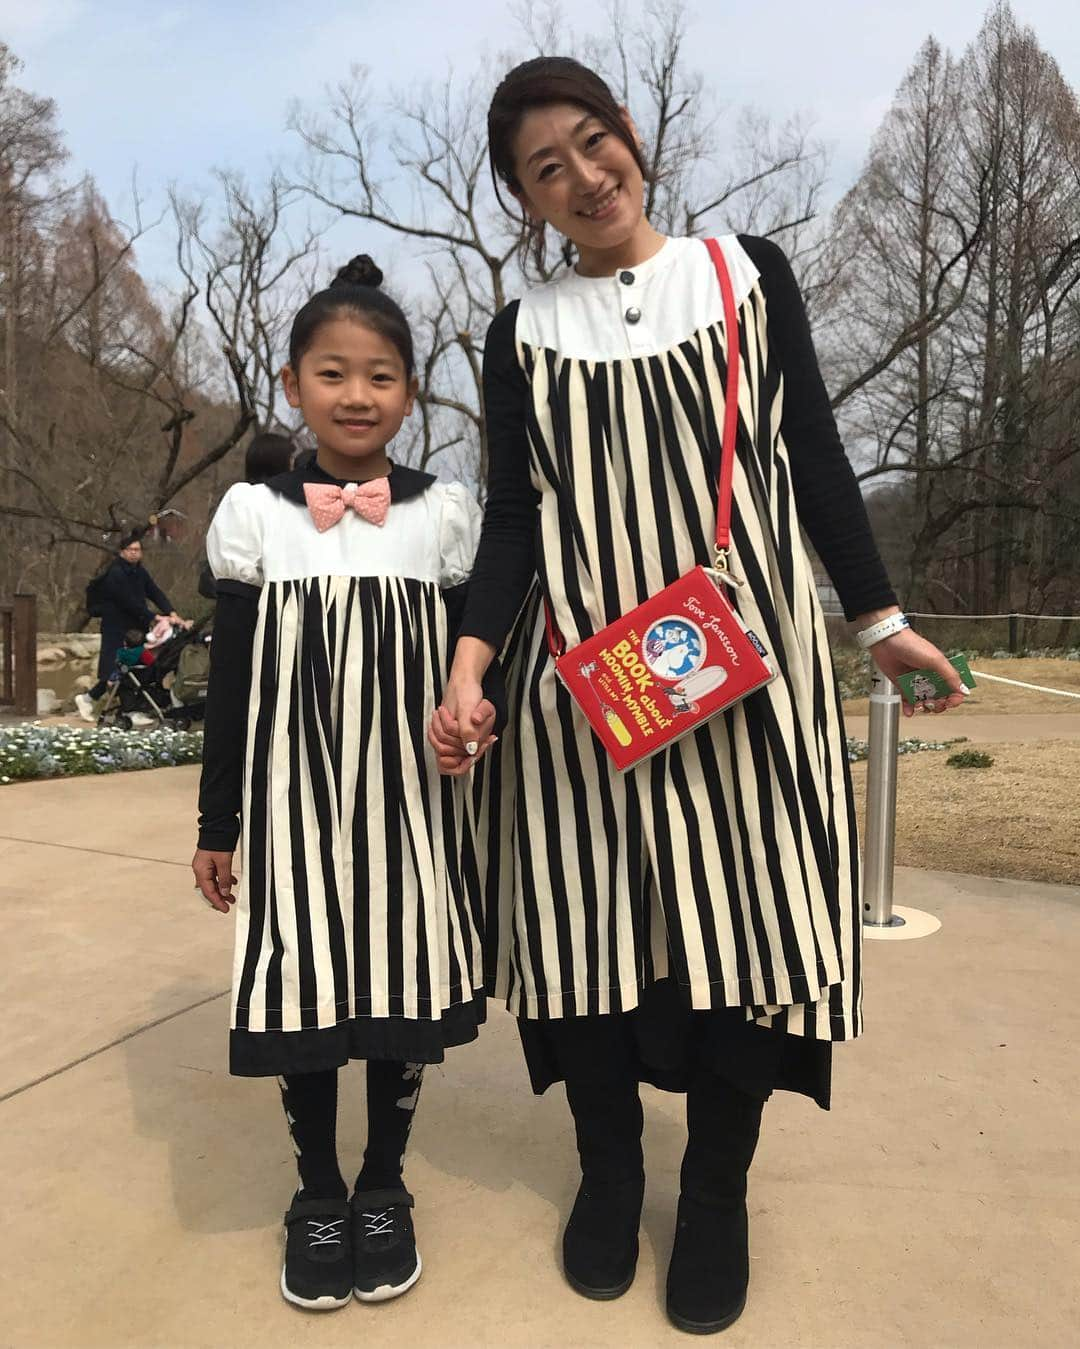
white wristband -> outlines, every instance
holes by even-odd
[[[881,640],[894,635],[910,627],[909,621],[906,615],[902,613],[898,613],[889,616],[875,624],[856,633],[856,640],[863,649],[868,649]]]

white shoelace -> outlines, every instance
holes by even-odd
[[[308,1220],[309,1234],[309,1245],[313,1247],[318,1246],[324,1246],[343,1243],[341,1229],[344,1219],[340,1218],[326,1222],[320,1222],[316,1220]]]
[[[375,1213],[364,1212],[363,1216],[367,1224],[366,1236],[389,1235],[393,1229],[393,1221],[392,1208]]]

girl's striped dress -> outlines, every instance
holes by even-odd
[[[720,286],[702,241],[670,238],[652,259],[612,276],[589,279],[571,271],[501,312],[491,327],[484,361],[491,469],[488,512],[462,631],[502,646],[517,613],[508,657],[510,729],[474,798],[487,845],[491,989],[526,1023],[630,1012],[664,979],[690,1012],[736,1009],[743,1020],[827,1043],[859,1033],[861,979],[856,837],[844,734],[823,616],[800,526],[809,530],[851,616],[894,602],[822,386],[797,288],[780,249],[760,239],[722,239],[739,307],[739,331],[724,331]],[[539,597],[545,597],[569,645],[586,638],[697,565],[711,565],[726,365],[733,355],[742,362],[731,568],[746,584],[730,594],[779,667],[778,680],[625,776],[613,770],[580,711],[556,678]]]
[[[244,1074],[295,1072],[338,1066],[350,1057],[439,1061],[446,1046],[474,1038],[484,1013],[480,910],[472,848],[464,830],[460,785],[438,775],[426,738],[428,722],[442,695],[448,660],[448,614],[471,570],[480,524],[480,511],[468,490],[407,469],[392,470],[389,515],[380,527],[348,508],[339,523],[319,534],[305,505],[304,482],[334,482],[313,466],[257,486],[234,485],[215,513],[207,550],[224,604],[238,592],[249,594],[254,627],[247,670],[238,901],[232,1002],[231,1067]]]

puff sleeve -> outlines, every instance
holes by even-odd
[[[461,585],[468,580],[472,572],[482,525],[482,511],[474,496],[462,484],[452,483],[444,489],[440,528],[440,586],[445,590]]]
[[[262,536],[262,523],[259,507],[259,493],[266,490],[247,483],[238,483],[228,490],[215,513],[208,532],[206,549],[209,563],[220,592],[223,583],[259,588],[263,585]]]

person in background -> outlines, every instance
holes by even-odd
[[[75,699],[76,708],[83,720],[93,723],[96,719],[95,704],[104,694],[116,663],[117,652],[125,643],[127,632],[133,628],[144,634],[153,626],[157,616],[149,607],[151,603],[174,623],[188,627],[188,620],[182,619],[144,565],[140,531],[132,531],[121,538],[118,554],[104,575],[100,612],[101,626],[101,644],[97,671],[98,681],[89,691],[78,694]]]
[[[288,436],[271,432],[260,432],[253,437],[245,452],[244,481],[250,484],[264,483],[292,468],[297,455],[297,447]],[[208,562],[204,562],[198,582],[198,593],[205,598],[216,601],[217,589],[213,574]]]

